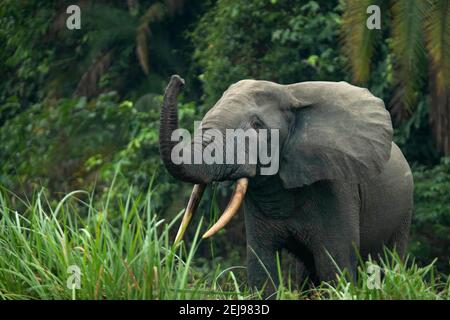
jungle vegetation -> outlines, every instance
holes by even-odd
[[[413,169],[415,182],[415,205],[408,263],[400,263],[394,253],[386,253],[385,268],[394,272],[386,276],[384,293],[366,290],[363,265],[361,283],[348,287],[343,277],[335,286],[323,285],[308,292],[294,287],[286,280],[278,298],[382,298],[449,299],[450,246],[450,0],[353,1],[327,0],[215,0],[197,1],[175,0],[25,1],[5,0],[0,3],[0,197],[0,298],[135,298],[253,298],[245,288],[245,271],[240,270],[245,260],[245,242],[242,221],[236,221],[212,240],[198,241],[198,229],[192,228],[183,249],[171,248],[176,221],[189,195],[190,186],[174,180],[162,167],[158,147],[159,112],[165,86],[173,73],[185,77],[186,86],[179,104],[181,123],[188,129],[210,108],[230,84],[244,78],[264,79],[285,84],[310,80],[345,81],[369,88],[372,93],[383,99],[393,119],[395,138]],[[203,202],[195,221],[200,229],[213,221],[229,191],[227,186],[215,184]],[[82,265],[86,290],[66,290],[67,265]],[[368,30],[365,23],[368,4],[378,4],[381,9],[381,30]],[[81,7],[81,30],[68,30],[66,9],[71,3]],[[291,277],[283,270],[284,279]],[[409,290],[402,287],[407,280]]]

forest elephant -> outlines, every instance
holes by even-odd
[[[195,184],[176,239],[180,240],[200,200],[206,185],[214,181],[236,181],[235,190],[224,213],[203,237],[209,237],[225,226],[235,214],[243,201],[247,247],[247,273],[250,287],[274,292],[278,286],[277,251],[286,250],[299,259],[313,279],[328,281],[336,279],[337,269],[347,270],[352,280],[356,279],[358,257],[376,257],[383,253],[383,246],[396,251],[400,256],[404,256],[407,245],[413,206],[413,182],[411,170],[401,151],[393,141],[393,130],[390,116],[382,100],[374,96],[369,90],[343,82],[314,81],[283,85],[268,81],[254,80],[242,80],[231,85],[202,119],[200,128],[196,130],[184,156],[190,159],[212,145],[225,153],[233,150],[246,156],[244,163],[236,161],[218,163],[180,162],[173,161],[174,148],[178,145],[172,135],[178,128],[177,96],[184,85],[184,80],[175,74],[166,88],[160,119],[160,154],[165,167],[177,179]],[[252,153],[248,146],[227,148],[228,139],[220,145],[218,139],[204,133],[212,130],[225,136],[228,129],[254,130],[259,144],[261,139],[269,140],[276,135],[261,135],[262,129],[277,131],[278,170],[269,174],[261,174],[268,164],[262,164],[258,153],[256,162],[247,161]],[[271,143],[271,152],[276,152]]]

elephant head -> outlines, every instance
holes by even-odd
[[[311,184],[320,180],[342,180],[358,182],[380,173],[390,156],[392,137],[392,127],[390,117],[382,100],[372,95],[368,90],[351,85],[345,82],[306,82],[288,85],[282,85],[268,81],[242,80],[230,86],[215,105],[207,113],[202,120],[201,133],[211,128],[223,134],[228,129],[277,129],[280,155],[278,174],[284,188],[289,189]],[[175,164],[171,158],[171,153],[176,143],[170,137],[178,127],[177,96],[184,84],[184,80],[175,74],[171,79],[165,93],[160,120],[160,147],[161,157],[167,169],[175,178],[195,184],[175,242],[180,240],[200,200],[206,185],[212,181],[237,180],[236,189],[224,213],[217,222],[203,237],[209,237],[226,225],[239,208],[247,190],[249,180],[258,176],[261,170],[259,163],[223,164]],[[191,153],[200,152],[209,138],[196,134],[191,145]],[[245,148],[240,152],[250,153]]]

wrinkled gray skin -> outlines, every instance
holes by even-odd
[[[377,257],[382,251],[384,246],[395,248],[402,257],[406,249],[413,205],[413,182],[410,167],[399,149],[392,141],[392,128],[391,121],[382,101],[371,94],[368,90],[342,82],[307,82],[288,85],[280,85],[269,81],[242,80],[230,86],[213,108],[203,117],[202,124],[204,128],[215,128],[223,132],[228,128],[276,128],[280,130],[280,172],[272,177],[259,175],[258,165],[174,165],[170,160],[170,151],[174,144],[170,139],[170,133],[177,128],[176,97],[184,83],[178,76],[173,76],[167,89],[161,115],[160,144],[162,158],[168,170],[178,179],[195,183],[209,183],[213,181],[234,180],[243,177],[249,177],[249,186],[244,205],[247,244],[248,278],[251,287],[261,288],[266,285],[266,294],[270,294],[278,284],[275,252],[285,249],[295,255],[309,272],[312,279],[327,281],[335,279],[336,268],[329,254],[341,269],[346,268],[354,280],[356,276],[357,248],[362,258]]]

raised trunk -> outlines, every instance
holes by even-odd
[[[159,140],[161,157],[165,166],[171,175],[180,180],[187,182],[203,184],[211,182],[214,176],[214,166],[202,164],[174,164],[171,158],[171,154],[173,147],[178,143],[175,141],[171,141],[172,132],[178,128],[178,118],[177,97],[179,93],[184,85],[184,80],[177,75],[173,75],[166,89],[164,97],[160,119],[160,136]],[[201,150],[194,151],[194,148],[199,145],[192,143],[191,156],[196,152],[201,152]]]

